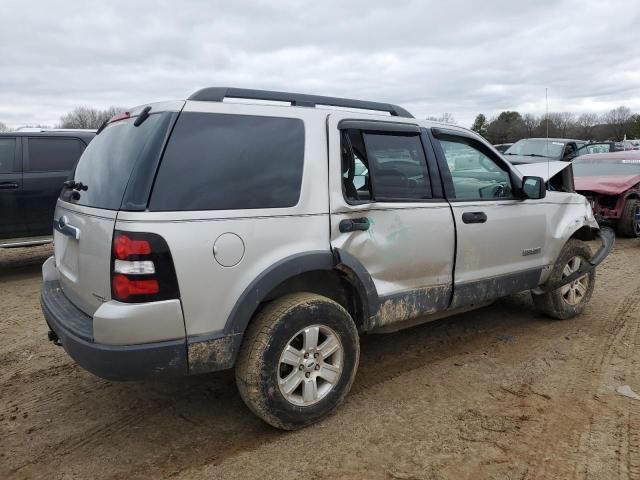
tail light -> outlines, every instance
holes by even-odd
[[[111,279],[111,293],[114,300],[130,303],[135,303],[175,299],[179,298],[179,290],[174,266],[170,251],[166,242],[162,237],[156,234],[148,233],[115,231],[112,244]]]

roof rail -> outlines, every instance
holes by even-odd
[[[29,133],[42,132],[69,132],[76,133],[80,132],[95,133],[97,129],[75,128],[58,128],[36,127],[19,127],[15,132],[25,132]]]
[[[315,107],[318,105],[331,106],[387,112],[394,116],[410,118],[414,118],[412,114],[400,106],[390,104],[342,98],[284,92],[226,87],[209,87],[197,91],[190,96],[187,100],[202,101],[210,101],[221,102],[226,98],[237,98],[257,100],[289,102],[293,106]]]

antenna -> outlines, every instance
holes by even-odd
[[[545,144],[546,148],[547,164],[547,181],[549,181],[550,169],[549,146],[549,128],[548,105],[548,89],[546,86],[545,91],[545,101],[546,107],[545,105],[546,111],[545,115],[546,121],[545,119],[546,129],[546,140]]]

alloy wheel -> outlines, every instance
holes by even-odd
[[[315,404],[331,392],[340,379],[343,368],[344,350],[339,337],[331,328],[323,325],[312,325],[301,330],[291,338],[280,355],[277,374],[278,385],[283,396],[291,403],[298,406],[309,406]]]
[[[567,304],[575,306],[581,303],[588,291],[589,283],[589,275],[585,273],[585,275],[560,288],[560,292],[564,300]],[[562,278],[566,278],[579,270],[583,260],[580,256],[576,256],[571,258],[564,268],[562,274]]]

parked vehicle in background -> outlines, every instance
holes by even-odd
[[[598,221],[614,225],[619,235],[629,237],[640,237],[640,151],[631,150],[620,152],[584,155],[575,159],[573,163],[576,190],[588,198]]]
[[[583,146],[585,142],[580,140],[551,138],[529,138],[517,141],[509,148],[504,153],[511,164],[519,164],[553,161],[570,161],[574,158],[579,147]]]
[[[591,142],[593,143],[588,143],[578,148],[575,156],[579,156],[589,154],[593,154],[606,153],[618,151],[618,149],[615,142]]]
[[[20,130],[16,132],[0,133],[0,248],[36,245],[52,241],[52,218],[57,199],[65,181],[69,176],[81,154],[95,135],[95,131],[73,130],[49,130],[37,129],[37,131]]]
[[[456,126],[416,119],[401,107],[390,104],[288,93],[228,88],[206,88],[184,101],[149,104],[112,119],[88,146],[59,199],[54,217],[55,255],[44,263],[41,302],[52,340],[62,345],[80,365],[97,375],[113,379],[196,374],[235,367],[238,389],[247,406],[267,423],[282,429],[298,429],[322,419],[341,403],[353,382],[359,360],[359,333],[393,331],[489,304],[493,299],[531,289],[535,306],[554,319],[568,319],[582,313],[595,287],[595,268],[613,247],[613,231],[599,228],[587,200],[574,192],[546,191],[543,178],[522,175],[476,133]],[[584,241],[597,239],[603,244],[595,255]],[[246,103],[246,100],[288,102],[291,106]],[[224,102],[230,98],[246,99],[243,103]]]
[[[512,143],[505,143],[503,144],[499,144],[493,145],[495,149],[501,153],[503,153],[514,144]]]

